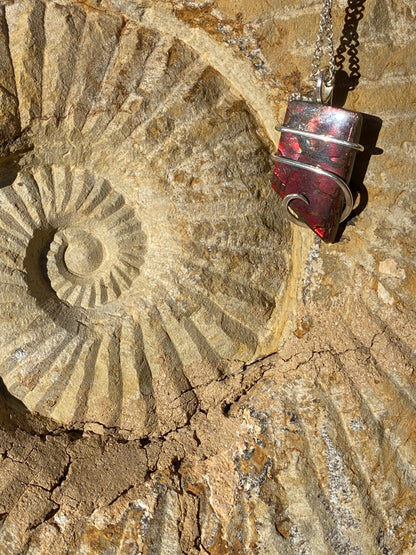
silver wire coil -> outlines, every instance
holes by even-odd
[[[294,160],[275,155],[271,155],[274,162],[278,162],[321,175],[330,179],[342,190],[345,200],[345,204],[340,221],[344,221],[348,217],[352,210],[354,205],[352,194],[345,181],[338,176],[319,167],[310,165]],[[309,200],[304,194],[294,194],[290,195],[286,195],[283,204],[287,213],[288,219],[297,225],[306,226],[302,220],[294,216],[289,207],[290,202],[291,202],[297,198],[309,204]]]

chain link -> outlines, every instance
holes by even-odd
[[[335,71],[335,60],[333,40],[332,6],[333,0],[323,0],[320,22],[315,48],[310,77],[310,81],[316,86],[320,71],[322,58],[324,54],[326,44],[328,60],[328,67],[325,76],[325,84],[330,87],[332,87],[334,83]]]

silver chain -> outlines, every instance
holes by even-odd
[[[325,75],[325,85],[332,87],[334,83],[335,71],[335,60],[333,40],[332,6],[332,0],[323,0],[320,22],[315,48],[310,77],[310,81],[316,86],[321,69],[321,63],[325,50],[325,44],[327,49],[328,65]]]

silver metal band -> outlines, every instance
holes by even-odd
[[[334,88],[334,71],[331,72],[330,68],[328,67],[320,71],[318,75],[315,90],[316,101],[319,103],[332,105],[332,100]]]
[[[361,152],[365,150],[363,146],[357,143],[350,142],[335,138],[331,136],[318,134],[301,130],[299,130],[283,126],[276,126],[276,130],[283,132],[292,133],[292,134],[323,141],[347,147],[351,149],[361,151]]]
[[[350,190],[345,181],[336,175],[319,167],[313,166],[297,161],[274,155],[272,155],[272,161],[281,163],[292,166],[324,176],[335,182],[343,192],[345,200],[345,206],[340,221],[342,222],[348,217],[352,210],[353,206],[353,198]],[[303,195],[306,200],[309,204],[309,199]],[[294,196],[289,202],[295,198]],[[299,223],[297,220],[295,223]]]

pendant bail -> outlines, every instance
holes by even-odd
[[[331,75],[330,68],[326,67],[320,71],[318,75],[317,82],[315,90],[316,100],[319,104],[332,105],[332,101],[334,86],[333,79],[331,79]]]

